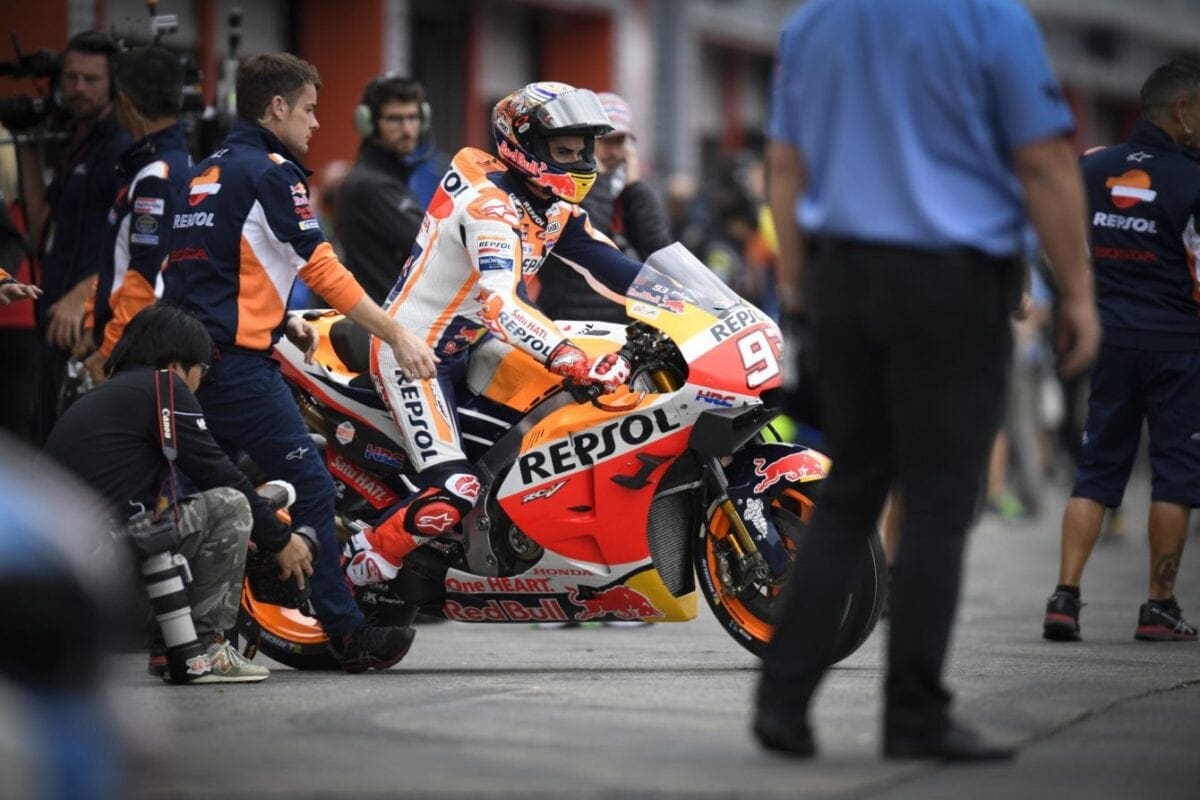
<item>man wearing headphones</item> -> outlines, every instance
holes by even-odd
[[[373,300],[382,305],[396,280],[416,238],[427,205],[443,172],[428,140],[430,112],[421,83],[387,73],[368,82],[355,113],[355,125],[363,139],[357,160],[339,191],[336,234],[343,247],[345,264]]]
[[[41,157],[34,145],[23,144],[20,149],[21,182],[28,216],[30,237],[38,256],[35,282],[44,290],[36,305],[38,329],[43,339],[34,438],[40,443],[50,431],[57,416],[58,395],[70,353],[81,337],[86,303],[103,258],[106,229],[104,221],[117,188],[116,166],[120,153],[131,144],[130,136],[119,127],[114,110],[113,68],[117,48],[109,35],[91,30],[71,37],[63,54],[59,79],[63,105],[70,119],[70,137],[49,190],[43,186]]]

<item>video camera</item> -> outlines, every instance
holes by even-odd
[[[46,79],[52,80],[50,92],[42,95],[25,94],[0,98],[0,123],[12,131],[24,131],[39,125],[61,108],[56,85],[62,54],[44,48],[28,54],[22,54],[15,31],[11,36],[15,56],[13,60],[0,62],[0,77]],[[184,82],[181,115],[202,114],[206,107],[201,91],[202,73],[191,54],[180,54],[179,59],[183,68]],[[157,14],[157,0],[147,0],[146,4],[150,14],[150,37],[153,44],[160,45],[163,37],[178,32],[178,20],[176,14],[163,15]],[[114,35],[118,50],[124,52],[132,43]]]
[[[0,98],[0,123],[11,130],[25,130],[38,124],[59,108],[54,94],[44,96],[22,95]],[[15,78],[54,79],[58,73],[59,55],[51,50],[41,49],[29,54],[22,54],[16,35],[12,33],[12,39],[15,55],[12,61],[0,62],[0,76]]]

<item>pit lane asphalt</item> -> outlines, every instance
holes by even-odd
[[[705,608],[696,622],[635,629],[538,630],[530,627],[447,624],[421,627],[409,657],[388,672],[354,676],[275,670],[267,682],[248,686],[173,687],[160,685],[143,673],[144,657],[130,654],[117,658],[114,696],[138,751],[136,796],[159,798],[227,797],[650,798],[700,797],[995,798],[1198,798],[1200,786],[1200,643],[1138,643],[1132,638],[1138,606],[1145,599],[1147,486],[1138,478],[1126,496],[1129,532],[1121,542],[1099,545],[1084,579],[1083,643],[1058,645],[1040,639],[1041,615],[1057,574],[1058,527],[1065,490],[1047,488],[1047,507],[1035,522],[1005,523],[985,516],[973,534],[949,673],[958,713],[990,734],[1022,748],[1012,764],[949,767],[929,762],[886,762],[878,757],[881,668],[886,621],[860,651],[829,672],[814,712],[821,755],[812,762],[791,762],[764,754],[749,737],[750,700],[758,663],[722,632]],[[1200,620],[1200,538],[1191,537],[1179,580],[1178,598],[1193,622]],[[21,784],[5,781],[0,796]]]

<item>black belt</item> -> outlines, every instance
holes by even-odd
[[[922,248],[905,244],[886,243],[841,237],[816,235],[806,238],[808,254],[814,257],[835,257],[840,253],[853,253],[882,257],[898,255],[914,256],[927,260],[948,265],[976,266],[982,264],[993,264],[997,266],[1012,266],[1020,262],[1016,256],[995,256],[978,249],[964,246],[943,248]]]

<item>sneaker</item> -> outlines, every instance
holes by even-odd
[[[1135,634],[1135,639],[1145,641],[1196,641],[1198,637],[1197,629],[1183,619],[1181,610],[1173,596],[1164,606],[1153,602],[1143,604],[1140,608],[1138,625]]]
[[[372,626],[364,624],[341,637],[340,641],[330,640],[329,647],[345,672],[356,674],[370,669],[385,670],[398,662],[407,654],[416,632],[411,628]]]
[[[1048,598],[1043,628],[1043,635],[1046,639],[1056,641],[1076,641],[1081,640],[1079,620],[1079,614],[1082,604],[1081,600],[1064,591],[1056,591]]]
[[[227,642],[222,639],[217,639],[208,647],[207,653],[211,666],[210,672],[188,683],[193,684],[232,683],[248,683],[259,682],[270,677],[270,671],[267,667],[253,664]],[[170,682],[170,672],[164,669],[163,680]]]

